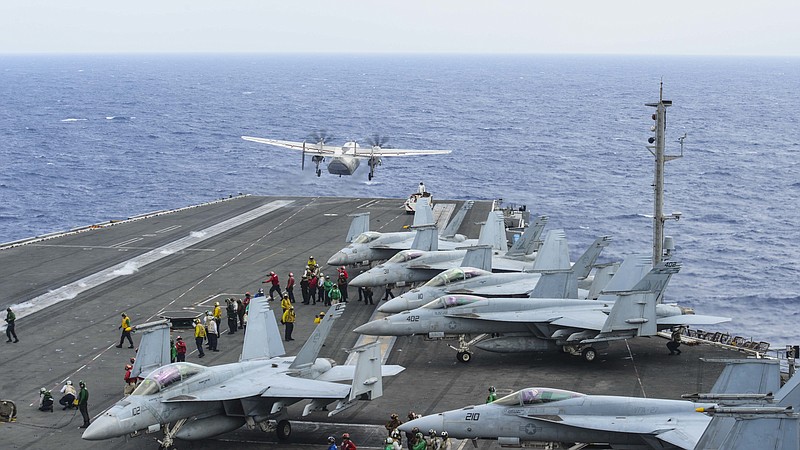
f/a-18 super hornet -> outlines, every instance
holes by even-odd
[[[446,251],[432,250],[428,251],[411,249],[401,251],[383,263],[351,279],[350,285],[355,287],[378,286],[401,282],[412,283],[428,281],[442,271],[466,265],[462,262],[467,254],[467,247]],[[477,245],[488,245],[493,249],[491,265],[493,271],[504,271],[517,272],[533,270],[533,250],[536,246],[530,235],[535,232],[530,226],[513,246],[508,249],[505,228],[505,220],[501,211],[491,211],[481,230]]]
[[[315,164],[315,171],[317,176],[321,175],[320,164],[325,161],[326,157],[330,159],[327,168],[329,173],[336,175],[351,175],[359,168],[360,160],[365,159],[370,169],[368,179],[372,180],[376,167],[382,164],[382,157],[394,157],[450,154],[452,150],[413,150],[390,148],[386,145],[388,140],[383,136],[373,135],[366,146],[362,146],[358,142],[352,141],[347,142],[340,146],[326,144],[331,138],[324,133],[319,133],[309,139],[313,142],[301,141],[287,141],[246,136],[241,136],[244,140],[301,151],[302,152],[301,171],[304,167],[306,154],[312,155],[312,160]]]
[[[685,325],[708,325],[729,321],[730,318],[712,316],[694,315],[693,311],[673,304],[656,304],[671,276],[679,271],[680,265],[672,260],[656,266],[629,290],[615,291],[605,290],[598,300],[563,299],[563,293],[556,298],[546,298],[542,293],[561,288],[570,277],[569,272],[544,274],[531,295],[536,298],[485,298],[469,295],[446,295],[416,309],[369,322],[356,328],[356,332],[369,335],[392,336],[426,335],[431,338],[457,337],[459,341],[457,359],[463,362],[471,361],[471,344],[486,351],[501,352],[540,352],[561,350],[574,355],[581,355],[589,362],[597,357],[597,350],[608,346],[609,342],[628,339],[639,336],[653,336],[661,329]],[[478,337],[467,342],[467,337],[473,335]]]
[[[338,402],[330,409],[329,416],[342,411],[359,399],[372,399],[382,395],[382,375],[395,375],[404,369],[400,366],[381,366],[378,347],[371,345],[352,349],[359,354],[357,364],[340,366],[328,359],[317,356],[336,319],[343,313],[343,305],[333,305],[295,357],[284,357],[285,352],[275,318],[263,296],[252,300],[241,356],[239,362],[208,367],[186,362],[167,364],[150,372],[130,396],[125,397],[95,419],[82,435],[85,440],[103,440],[125,435],[164,430],[164,438],[158,442],[165,448],[172,447],[174,439],[197,440],[231,431],[245,425],[252,429],[259,428],[264,431],[277,430],[279,439],[286,439],[291,433],[288,406],[308,399],[312,400],[302,409],[302,416],[327,409],[327,405]]]
[[[410,231],[390,232],[369,231],[369,212],[354,215],[347,237],[349,244],[329,258],[327,264],[332,266],[351,265],[389,259],[400,251],[415,248],[414,244],[418,228],[425,226],[430,226],[435,223],[433,213],[427,198],[422,198],[417,202],[416,211]],[[463,221],[474,202],[466,201],[444,229],[437,233],[436,240],[436,249],[451,250],[459,247],[477,245],[477,239],[469,239],[465,236],[457,233]]]
[[[727,365],[709,394],[702,394],[702,403],[678,400],[586,394],[544,387],[532,387],[518,390],[493,402],[425,416],[402,424],[398,429],[408,432],[414,429],[446,431],[452,439],[495,439],[503,447],[518,447],[531,442],[562,444],[558,448],[580,448],[587,444],[603,444],[615,449],[639,450],[688,449],[798,449],[798,414],[793,409],[800,406],[800,376],[795,376],[780,389],[777,365],[761,360],[743,360]]]
[[[424,284],[390,300],[378,307],[379,312],[391,314],[418,308],[439,297],[451,294],[467,294],[488,297],[511,297],[526,296],[533,291],[541,276],[540,271],[571,269],[565,235],[563,230],[550,230],[533,264],[533,273],[495,273],[475,267],[461,267],[445,270]],[[574,264],[576,280],[587,280],[591,270],[601,252],[612,241],[609,235],[596,240]],[[588,291],[584,290],[584,296],[576,290],[567,294],[569,298],[586,298]]]

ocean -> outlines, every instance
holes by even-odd
[[[698,313],[731,316],[734,321],[714,329],[772,343],[773,347],[799,343],[800,264],[800,111],[800,58],[457,55],[0,55],[0,243],[153,211],[186,206],[238,194],[405,198],[423,180],[435,198],[501,199],[549,216],[548,229],[565,229],[574,259],[599,235],[614,236],[601,261],[617,260],[631,253],[651,253],[653,157],[646,148],[654,110],[643,104],[657,101],[662,80],[665,98],[674,102],[667,112],[667,154],[680,154],[678,138],[686,134],[683,158],[666,163],[665,213],[682,212],[680,221],[668,221],[665,234],[674,237],[682,270],[671,280],[666,300],[695,308]],[[314,176],[310,157],[303,172],[299,153],[243,141],[242,134],[296,141],[324,130],[336,144],[380,134],[397,148],[453,149],[447,156],[385,159],[370,182],[365,163],[353,177]]]

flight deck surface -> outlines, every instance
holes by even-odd
[[[39,388],[51,389],[57,402],[64,380],[85,381],[90,392],[89,413],[93,418],[122,397],[124,367],[135,354],[127,345],[118,350],[120,314],[126,312],[134,324],[156,320],[163,311],[184,311],[191,315],[212,309],[214,302],[270,287],[261,283],[274,270],[284,286],[288,272],[293,272],[298,282],[309,255],[314,255],[321,264],[342,247],[352,214],[369,211],[372,231],[400,231],[412,222],[400,199],[264,197],[245,196],[58,236],[0,250],[0,274],[3,288],[2,309],[13,305],[18,315],[16,330],[21,342],[0,346],[0,399],[15,401],[18,411],[16,423],[0,423],[3,448],[26,449],[78,448],[155,449],[160,433],[95,442],[81,440],[81,417],[77,410],[42,412],[37,410]],[[735,358],[739,354],[706,346],[683,347],[683,355],[670,357],[662,338],[643,338],[612,344],[608,353],[592,363],[564,354],[494,354],[477,350],[470,364],[458,363],[447,343],[416,337],[397,337],[386,362],[407,367],[399,376],[384,378],[384,396],[371,402],[363,402],[331,418],[320,412],[301,419],[302,403],[290,407],[290,417],[296,420],[290,442],[278,444],[275,434],[242,429],[198,442],[179,441],[179,449],[219,449],[236,443],[237,448],[324,448],[326,436],[350,432],[359,448],[378,448],[386,434],[382,426],[395,411],[403,420],[409,411],[428,414],[483,402],[489,385],[495,385],[500,395],[529,386],[544,386],[595,394],[678,398],[682,393],[708,392],[722,368],[722,364],[703,362],[699,358]],[[358,337],[352,330],[370,319],[375,308],[358,302],[356,289],[351,289],[349,305],[319,355],[343,363]],[[186,361],[211,365],[238,361],[244,334],[228,334],[225,320],[218,353],[208,352],[199,360],[191,338]],[[287,355],[295,355],[314,328],[313,317],[326,308],[301,304],[297,285],[295,341],[285,343]],[[491,206],[491,201],[477,201],[458,232],[474,239]],[[175,330],[172,335],[192,336],[191,330]],[[499,448],[496,443],[482,442],[478,448]],[[436,200],[460,208],[462,201]],[[335,268],[322,266],[325,275],[335,275]],[[384,290],[377,288],[374,297],[379,302]],[[348,269],[353,277],[359,269]]]

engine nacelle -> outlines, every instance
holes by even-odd
[[[533,352],[545,352],[558,350],[558,346],[554,342],[537,338],[532,336],[504,336],[483,340],[475,344],[475,347],[486,351],[502,353]]]
[[[218,416],[213,416],[199,419],[188,419],[175,435],[176,438],[184,440],[198,440],[236,430],[245,424],[245,419],[242,417]]]

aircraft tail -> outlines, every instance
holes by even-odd
[[[637,336],[651,336],[656,334],[657,330],[656,303],[668,284],[671,276],[680,270],[680,264],[673,261],[665,261],[657,265],[629,291],[604,291],[603,294],[612,294],[616,296],[616,300],[602,328],[601,333],[610,333],[620,331],[635,331]]]
[[[266,297],[256,297],[251,300],[249,307],[247,324],[242,351],[239,361],[243,361],[257,359],[265,359],[285,355],[285,350],[280,332],[273,312],[270,308]]]
[[[651,255],[630,255],[626,257],[606,285],[597,293],[597,297],[602,301],[614,301],[615,296],[607,294],[605,292],[622,291],[631,290],[637,283],[645,277],[652,267],[652,262]]]
[[[765,394],[778,392],[780,385],[780,367],[777,360],[765,359],[732,359],[723,361],[727,363],[711,390],[710,394]]]
[[[584,279],[588,277],[591,270],[602,251],[606,247],[610,244],[612,239],[611,236],[603,236],[596,239],[578,260],[574,263],[576,277],[579,279]]]
[[[769,413],[751,413],[744,410],[738,413],[728,414],[715,414],[694,448],[701,449],[749,450],[754,449],[797,449],[800,432],[800,415],[790,411]]]
[[[350,352],[356,352],[357,356],[356,365],[353,374],[351,389],[348,397],[338,401],[336,406],[328,415],[329,417],[339,413],[354,405],[357,400],[371,400],[376,399],[382,396],[382,370],[380,348],[378,341],[374,341],[351,349]]]
[[[438,251],[438,231],[435,225],[431,224],[425,224],[427,225],[412,226],[416,231],[415,237],[410,249],[426,251]]]
[[[346,242],[351,243],[357,237],[361,234],[365,232],[369,231],[369,226],[370,214],[371,213],[367,212],[349,215],[353,218],[350,225],[346,238]]]
[[[464,220],[468,211],[473,207],[474,201],[470,200],[464,202],[462,206],[456,214],[450,221],[446,227],[442,230],[441,235],[446,238],[452,237],[456,235]]]
[[[530,298],[577,299],[578,293],[577,278],[575,277],[573,269],[563,269],[539,272],[542,275],[529,295]]]
[[[520,237],[512,246],[507,253],[507,256],[519,257],[520,256],[529,255],[537,251],[542,243],[540,240],[544,227],[548,220],[548,216],[538,216],[532,224],[528,226]]]
[[[597,268],[592,281],[587,298],[589,299],[596,300],[600,294],[601,291],[606,288],[610,281],[619,269],[621,264],[618,262],[614,262],[595,267]]]
[[[506,240],[505,223],[502,211],[491,211],[488,216],[486,223],[482,226],[479,237],[478,245],[490,245],[494,250],[506,252],[508,249]]]
[[[290,366],[291,369],[296,369],[313,364],[317,358],[322,346],[333,327],[333,322],[343,314],[346,304],[340,303],[331,306],[322,321],[317,326],[299,352]]]
[[[171,362],[170,343],[170,331],[171,323],[166,319],[161,320],[138,325],[134,326],[134,332],[143,334],[141,339],[131,373],[132,378],[146,375],[155,369]]]
[[[539,250],[533,265],[533,271],[555,270],[568,269],[571,267],[570,262],[568,245],[565,233],[563,229],[549,231],[545,239],[544,243]]]
[[[472,267],[490,271],[492,270],[492,250],[490,246],[486,245],[482,245],[480,246],[468,247],[467,252],[461,264],[462,267]]]
[[[419,226],[426,225],[435,224],[432,208],[429,197],[420,197],[417,201],[415,207],[415,211],[412,226]]]

